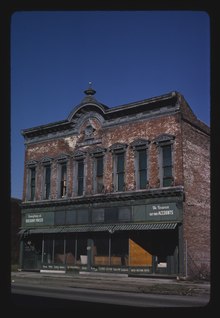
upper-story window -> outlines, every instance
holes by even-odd
[[[172,184],[173,179],[172,164],[172,150],[171,145],[166,145],[161,147],[162,149],[162,169],[163,185],[164,187],[171,186]]]
[[[36,170],[37,162],[35,161],[29,161],[27,164],[28,171],[27,172],[27,192],[26,194],[27,200],[32,201],[34,201],[36,196]]]
[[[31,201],[35,199],[35,190],[36,184],[35,186],[36,180],[36,169],[37,168],[33,167],[31,168],[30,169],[30,188],[31,186],[30,199]]]
[[[67,186],[68,182],[67,173],[67,165],[68,159],[67,155],[63,155],[59,157],[57,161],[58,163],[58,197],[61,198],[65,198],[67,195]]]
[[[113,156],[113,187],[114,191],[125,191],[125,156],[127,145],[125,144],[116,143],[110,147],[110,151],[112,152]]]
[[[74,164],[75,167],[74,172],[75,179],[74,186],[74,191],[77,196],[82,196],[85,192],[85,158],[86,154],[84,152],[80,151],[76,151],[73,156],[75,161]]]
[[[121,153],[119,153],[115,154],[115,164],[116,168],[115,172],[116,180],[115,184],[116,186],[116,191],[124,191],[125,181],[125,153],[123,152]]]
[[[94,193],[103,193],[104,189],[104,179],[103,181],[104,175],[104,154],[106,150],[102,148],[99,147],[92,150],[90,154],[93,158],[93,189]]]
[[[168,187],[173,185],[174,178],[173,171],[173,148],[174,136],[167,134],[163,134],[156,138],[154,142],[155,142],[158,147],[159,151],[159,172],[160,186],[164,187]]]
[[[43,199],[49,199],[51,194],[51,163],[52,159],[50,158],[45,158],[42,160],[43,168],[43,187],[42,191],[43,195]]]
[[[147,154],[149,141],[144,139],[139,139],[134,141],[131,145],[131,146],[135,152],[135,163],[134,161],[135,167],[135,178],[136,188],[139,189],[146,189],[148,186],[148,152]]]
[[[77,175],[78,191],[78,196],[83,195],[84,186],[83,188],[84,182],[84,160],[82,159],[80,160],[78,160],[77,163],[78,167],[77,171]]]
[[[45,199],[49,199],[50,195],[51,187],[51,167],[52,166],[48,165],[44,167],[44,193],[44,197]]]
[[[63,163],[61,164],[60,165],[60,177],[61,175],[60,180],[60,197],[65,197],[67,193],[67,163]]]

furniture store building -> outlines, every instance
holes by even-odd
[[[210,270],[210,160],[209,156],[210,132],[209,127],[197,118],[181,94],[175,91],[164,95],[110,108],[96,100],[94,89],[90,86],[85,92],[85,97],[70,113],[67,119],[23,130],[22,134],[25,142],[25,162],[23,196],[21,207],[22,219],[20,233],[20,266],[22,270],[76,270],[85,271],[178,275],[194,275],[195,271]]]

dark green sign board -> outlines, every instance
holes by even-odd
[[[150,221],[162,221],[167,220],[165,221],[172,220],[180,220],[182,215],[181,210],[176,203],[158,203],[160,204],[156,204],[146,205],[146,219]]]
[[[95,220],[99,223],[120,223],[124,221],[124,220],[132,222],[149,222],[178,221],[182,221],[182,204],[179,202],[167,202],[169,203],[162,202],[164,203],[144,204],[140,204],[121,207],[120,208],[114,207],[104,207],[100,209],[98,216],[97,215],[97,208],[85,209],[78,209],[75,206],[71,212],[71,210],[49,211],[48,212],[39,210],[34,212],[30,210],[24,214],[22,223],[24,227],[36,227],[56,225],[83,224],[89,224],[92,222],[89,218],[90,213],[93,217],[93,221]]]
[[[23,222],[24,222],[23,226],[29,227],[38,226],[50,225],[54,225],[54,212],[37,212],[33,213],[26,213]]]
[[[133,208],[133,221],[155,221],[153,222],[162,221],[181,221],[182,219],[182,208],[180,204],[178,203],[154,203],[156,204],[139,205],[135,205]]]

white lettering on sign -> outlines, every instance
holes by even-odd
[[[167,206],[155,205],[153,205],[152,208],[154,210],[168,210],[169,208],[168,204]]]
[[[28,214],[27,217],[30,218],[37,218],[42,217],[41,213],[36,213],[38,214]]]
[[[41,214],[42,213],[37,213],[39,214],[28,214],[26,219],[25,222],[28,223],[36,223],[34,222],[38,223],[42,223],[43,222],[43,218]]]
[[[173,209],[172,208],[171,210],[169,205],[162,205],[158,204],[160,205],[152,205],[152,208],[153,212],[151,212],[150,211],[149,216],[160,216],[169,215],[173,215],[174,213]]]
[[[159,216],[162,215],[160,216],[165,215],[173,215],[173,210],[165,210],[167,211],[162,211],[152,212],[148,214],[151,216]]]

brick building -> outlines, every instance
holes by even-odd
[[[69,270],[74,269],[96,271],[176,275],[187,276],[210,272],[210,128],[196,117],[182,95],[176,91],[160,96],[110,108],[95,99],[95,90],[90,87],[85,92],[85,97],[71,112],[66,120],[28,129],[22,131],[25,141],[25,164],[22,209],[22,218],[20,254],[20,265],[22,269],[42,270],[47,269]]]
[[[11,233],[10,237],[11,241],[10,247],[11,245],[11,265],[16,264],[16,266],[19,262],[19,247],[20,249],[19,242],[19,238],[18,233],[21,223],[21,200],[17,198],[13,198],[12,196],[11,201],[11,208],[10,227]]]

